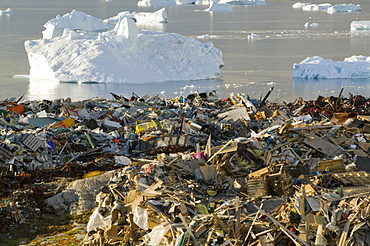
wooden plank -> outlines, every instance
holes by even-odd
[[[303,142],[308,145],[323,153],[324,153],[330,156],[335,156],[339,155],[343,153],[342,149],[335,145],[321,138],[314,134],[308,134],[304,140]]]

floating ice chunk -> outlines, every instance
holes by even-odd
[[[350,27],[350,31],[352,35],[370,35],[370,21],[352,21]]]
[[[264,0],[221,0],[217,3],[219,4],[223,4],[238,5],[266,5],[266,1]]]
[[[357,12],[362,11],[362,10],[359,4],[337,4],[339,5],[335,5],[328,8],[327,11],[328,13],[343,12]]]
[[[229,4],[220,4],[214,1],[211,1],[209,8],[205,9],[204,11],[221,12],[228,12],[232,11],[232,6]]]
[[[363,78],[370,78],[370,58],[366,56],[353,56],[337,62],[329,59],[324,59],[318,55],[314,57],[308,57],[300,63],[293,65],[293,77],[297,78],[312,79],[330,79]]]
[[[9,8],[5,10],[0,10],[0,15],[12,15],[13,13],[13,11]]]
[[[246,37],[250,40],[253,39],[258,39],[261,37],[259,35],[252,33]]]
[[[202,39],[219,38],[223,36],[212,35],[206,34],[203,35],[197,36],[197,38]]]
[[[31,79],[46,79],[55,81],[76,82],[99,82],[103,83],[114,82],[136,83],[151,82],[160,82],[172,80],[187,80],[212,79],[217,77],[223,64],[222,57],[222,52],[210,42],[203,43],[192,38],[187,38],[178,34],[170,33],[162,33],[146,31],[139,31],[132,19],[126,17],[119,22],[113,30],[98,33],[84,34],[84,30],[75,31],[70,30],[63,35],[49,39],[29,40],[25,42],[25,48],[29,59]],[[60,26],[66,26],[66,23],[61,23]],[[72,24],[68,27],[75,28]],[[64,22],[70,22],[66,18]]]
[[[73,10],[71,13],[68,13],[61,17],[59,15],[55,18],[50,20],[44,25],[45,29],[42,33],[43,33],[43,39],[49,39],[62,36],[65,29],[76,31],[84,30],[86,32],[99,32],[106,31],[111,29],[111,27],[98,18],[88,15],[80,11]]]
[[[332,6],[330,3],[324,3],[320,4],[313,4],[307,5],[302,7],[302,10],[307,11],[327,11],[328,8]]]
[[[302,9],[304,6],[311,5],[311,3],[306,3],[298,2],[294,4],[293,3],[292,8],[297,9]]]
[[[164,23],[168,22],[167,19],[168,19],[166,10],[167,9],[163,8],[153,13],[147,12],[132,13],[135,19],[138,24],[145,23]]]
[[[310,26],[313,27],[319,26],[319,23],[312,23],[306,22],[304,25],[306,28]]]

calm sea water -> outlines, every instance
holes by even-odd
[[[351,37],[349,32],[351,22],[357,20],[370,20],[370,0],[344,2],[328,1],[333,4],[348,3],[360,4],[363,11],[358,13],[347,13],[329,14],[325,12],[304,11],[291,8],[296,1],[268,1],[266,6],[233,6],[233,11],[226,13],[214,13],[202,11],[208,6],[187,5],[166,7],[170,23],[139,27],[143,29],[175,33],[194,38],[206,34],[214,35],[218,38],[198,39],[203,42],[210,41],[223,52],[223,59],[225,63],[218,80],[186,81],[171,81],[160,83],[130,84],[89,84],[57,83],[48,81],[30,80],[20,75],[29,75],[29,66],[27,56],[23,45],[26,40],[42,38],[43,25],[57,15],[63,15],[75,9],[102,19],[112,17],[123,11],[152,12],[162,7],[137,7],[137,1],[129,0],[114,0],[108,3],[103,0],[47,0],[0,0],[0,10],[11,8],[15,14],[10,16],[4,15],[0,17],[0,101],[6,98],[24,96],[24,99],[54,99],[70,97],[74,100],[80,100],[98,96],[111,99],[110,92],[130,97],[133,91],[139,95],[150,95],[159,94],[162,90],[169,97],[181,94],[186,95],[193,92],[217,89],[220,97],[226,97],[232,92],[243,93],[256,98],[264,96],[271,86],[275,86],[270,99],[289,102],[299,97],[306,99],[315,99],[320,95],[325,96],[338,95],[340,90],[345,85],[344,97],[349,93],[370,96],[370,80],[292,80],[292,68],[294,63],[298,63],[309,56],[320,56],[324,58],[340,61],[353,55],[370,55],[370,36]],[[260,40],[248,40],[247,36],[252,33],[259,34]],[[316,27],[303,27],[306,22],[320,24]],[[319,1],[308,1],[312,3],[319,3]]]

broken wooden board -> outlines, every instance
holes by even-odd
[[[341,148],[325,140],[314,134],[307,134],[309,135],[305,138],[304,143],[321,152],[326,154],[330,156],[336,156],[342,154],[343,152]]]
[[[329,171],[333,173],[340,173],[345,171],[345,167],[343,161],[343,159],[340,159],[336,160],[329,160],[319,161],[318,164],[317,171],[321,173],[324,171]]]

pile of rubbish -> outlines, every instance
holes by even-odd
[[[1,204],[0,213],[5,220],[0,221],[0,232],[5,232],[11,227],[23,223],[37,213],[76,214],[91,211],[83,245],[323,245],[370,245],[370,189],[370,161],[369,157],[370,139],[370,98],[349,94],[348,98],[341,95],[329,97],[319,96],[316,100],[304,101],[301,97],[293,102],[269,102],[273,87],[259,100],[232,93],[229,98],[219,99],[215,90],[170,99],[164,96],[139,96],[133,93],[131,99],[112,93],[112,101],[98,97],[74,103],[70,98],[57,100],[25,101],[10,99],[1,102],[0,189]]]

